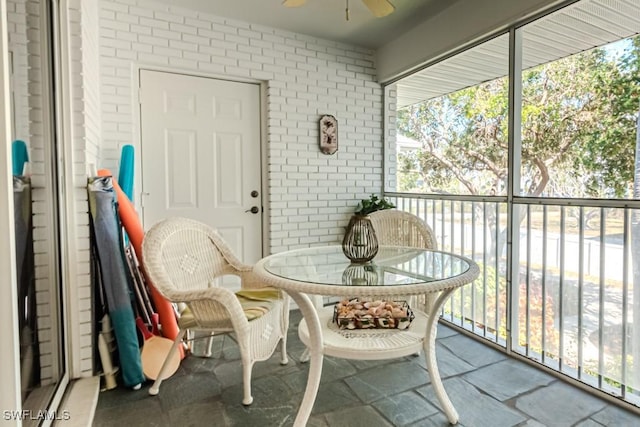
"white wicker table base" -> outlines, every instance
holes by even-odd
[[[421,348],[425,350],[426,363],[434,390],[441,406],[451,424],[457,424],[458,415],[444,388],[437,368],[435,346],[435,341],[438,315],[443,304],[455,289],[475,280],[479,274],[479,266],[470,259],[444,252],[406,247],[383,247],[377,258],[378,265],[386,266],[393,274],[381,284],[362,286],[344,285],[344,268],[349,266],[339,245],[324,247],[299,249],[272,255],[257,262],[253,270],[265,285],[279,288],[288,293],[295,302],[303,315],[301,337],[309,350],[309,370],[306,388],[294,423],[294,427],[304,427],[309,419],[319,388],[324,354],[351,359],[383,359],[400,357],[417,353]],[[398,300],[419,295],[425,295],[425,311],[417,310],[417,318],[408,331],[341,331],[330,326],[329,319],[331,313],[319,306],[319,296],[342,297],[396,298]],[[318,303],[314,304],[309,295]]]
[[[388,330],[363,330],[353,331],[341,330],[331,321],[334,308],[328,307],[317,310],[308,295],[289,290],[287,291],[301,310],[303,317],[299,327],[299,336],[309,350],[309,373],[306,390],[293,426],[305,426],[309,418],[319,388],[324,354],[331,356],[349,359],[370,360],[390,359],[414,354],[424,348],[427,367],[438,400],[450,423],[456,425],[459,417],[443,386],[437,366],[435,347],[438,314],[443,304],[454,290],[450,289],[441,292],[437,299],[429,308],[429,314],[417,310],[414,312],[416,316],[409,329],[400,331]]]
[[[333,319],[333,306],[321,308],[318,315],[323,332],[323,355],[347,359],[360,360],[379,360],[396,358],[411,355],[419,352],[423,349],[427,322],[427,314],[414,310],[415,318],[407,330],[381,329],[363,329],[357,330],[339,329]],[[299,325],[298,333],[302,342],[309,347],[309,332],[304,318]]]

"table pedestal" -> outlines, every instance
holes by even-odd
[[[437,330],[437,319],[443,304],[454,289],[441,292],[433,303],[427,304],[428,314],[418,310],[414,310],[415,318],[407,330],[370,329],[356,330],[339,329],[333,321],[333,306],[316,309],[309,298],[303,294],[287,291],[298,305],[303,315],[298,331],[301,340],[309,350],[309,376],[303,400],[294,424],[296,426],[306,426],[319,386],[323,355],[356,360],[378,360],[402,357],[418,353],[424,349],[427,367],[435,393],[450,423],[456,425],[459,417],[445,390],[437,367],[435,347],[435,341]]]

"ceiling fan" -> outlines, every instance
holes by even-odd
[[[394,12],[395,6],[388,0],[362,0],[362,1],[375,17],[383,17],[388,15]],[[282,4],[286,7],[297,7],[301,6],[305,4],[307,0],[283,0]],[[349,20],[349,0],[346,0],[346,19]]]

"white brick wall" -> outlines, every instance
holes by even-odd
[[[385,191],[393,192],[397,191],[397,179],[396,175],[397,169],[397,151],[396,147],[397,137],[397,130],[396,126],[397,114],[397,88],[396,84],[386,85],[384,89],[385,93],[385,130],[385,147],[384,162],[385,180],[384,184]]]
[[[70,53],[72,129],[73,165],[73,188],[68,190],[73,194],[75,203],[74,208],[73,229],[69,231],[69,237],[75,240],[73,247],[75,262],[74,269],[75,274],[69,298],[73,299],[71,306],[75,308],[70,329],[70,339],[75,350],[70,354],[77,359],[72,360],[73,376],[91,376],[93,372],[93,359],[91,295],[90,253],[88,206],[86,185],[87,181],[87,164],[99,164],[100,128],[99,57],[97,53],[98,39],[98,0],[68,0]]]
[[[102,165],[116,170],[121,146],[136,141],[132,103],[132,70],[134,65],[169,68],[181,72],[265,81],[267,85],[267,106],[264,114],[267,130],[268,181],[270,201],[270,251],[275,252],[300,247],[340,242],[347,222],[359,199],[383,190],[383,89],[376,82],[372,51],[271,28],[236,21],[144,0],[100,0],[100,55],[102,110]],[[318,121],[322,114],[332,114],[338,119],[339,151],[331,157],[321,154],[318,147]]]
[[[7,5],[8,43],[11,59],[12,73],[11,86],[13,110],[12,111],[13,139],[21,139],[27,142],[30,134],[29,118],[28,73],[28,53],[27,46],[28,42],[27,33],[27,18],[26,5],[24,1],[8,0]]]
[[[86,137],[85,141],[86,147],[87,162],[98,165],[99,160],[101,131],[100,69],[99,36],[99,0],[83,0],[82,5],[82,40],[82,75],[84,79],[83,89],[85,110],[84,112]]]

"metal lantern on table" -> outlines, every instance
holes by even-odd
[[[366,263],[374,258],[378,251],[378,241],[371,221],[368,215],[353,215],[347,227],[347,230],[342,242],[342,249],[345,256],[355,264],[361,264]]]

